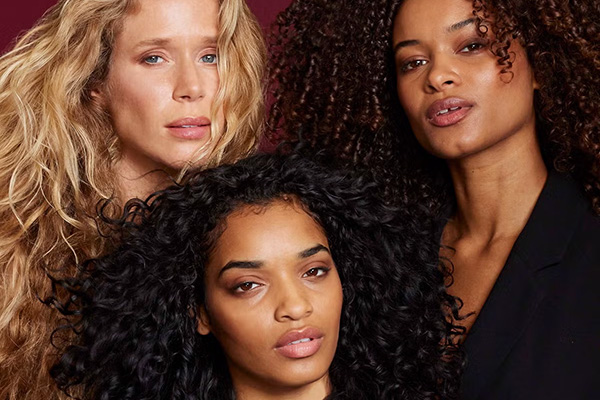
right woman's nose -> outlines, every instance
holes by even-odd
[[[426,77],[425,86],[426,92],[431,93],[440,92],[448,88],[461,83],[462,82],[457,65],[453,62],[452,57],[435,57],[428,64],[428,69]]]

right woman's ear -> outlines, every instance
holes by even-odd
[[[209,319],[206,309],[204,305],[198,307],[197,318],[197,331],[202,335],[208,335],[211,331]]]

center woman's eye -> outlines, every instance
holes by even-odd
[[[316,277],[324,275],[329,271],[329,268],[323,267],[314,267],[312,268],[311,268],[303,274],[303,277]]]
[[[234,287],[234,291],[237,292],[246,292],[251,290],[254,289],[259,286],[259,284],[254,282],[244,282]]]

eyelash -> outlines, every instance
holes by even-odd
[[[479,41],[474,41],[476,42],[472,42],[465,46],[459,51],[463,53],[468,53],[475,52],[481,50],[487,46],[487,44]],[[475,46],[475,49],[470,47]],[[466,51],[463,51],[467,49],[470,49]]]
[[[415,69],[419,67],[427,64],[428,62],[427,60],[419,59],[415,60],[413,60],[405,62],[400,68],[401,72],[406,73]]]
[[[403,73],[407,73],[415,69],[425,65],[429,63],[429,61],[422,59],[412,60],[408,61],[401,65],[400,70]],[[479,41],[474,41],[465,46],[458,51],[463,54],[470,53],[474,53],[479,51],[483,49],[487,46],[487,43],[483,43]]]
[[[217,64],[218,58],[219,57],[215,54],[208,54],[201,57],[201,61],[202,61],[209,64]],[[207,61],[206,58],[208,57],[212,57],[212,61]]]
[[[155,65],[159,63],[160,62],[151,62],[148,60],[154,58],[156,59],[160,59],[164,62],[165,61],[163,57],[156,55],[148,55],[150,56],[146,56],[141,60],[145,63],[149,65]]]
[[[302,277],[320,277],[325,275],[331,270],[329,269],[331,268],[322,266],[323,267],[313,267],[311,268],[302,275]],[[312,271],[317,271],[318,274],[316,275],[307,275]]]
[[[155,65],[160,63],[165,62],[165,60],[162,56],[156,55],[151,55],[143,57],[142,62],[143,62],[149,65]],[[218,58],[216,54],[207,54],[203,56],[199,59],[204,63],[209,64],[217,64]],[[151,62],[150,59],[155,59]]]
[[[319,278],[324,276],[330,271],[330,267],[326,267],[312,267],[301,276],[304,278]],[[250,291],[262,285],[258,283],[251,281],[246,281],[232,287],[232,291],[236,293],[245,293]],[[310,275],[308,274],[314,271],[318,273],[315,275]]]
[[[244,293],[254,289],[259,286],[261,285],[255,282],[247,281],[248,282],[243,282],[233,287],[233,291],[237,293]],[[245,290],[241,288],[244,286],[246,285],[250,285],[253,286]]]

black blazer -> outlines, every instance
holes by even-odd
[[[600,218],[591,212],[588,201],[571,178],[555,173],[550,173],[544,188],[526,225],[516,241],[504,267],[465,342],[468,363],[463,379],[463,399],[530,399],[559,400],[600,399]]]

